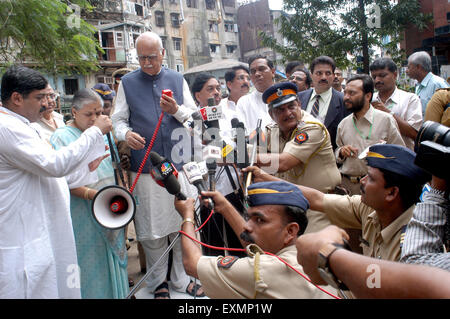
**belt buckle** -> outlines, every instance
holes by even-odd
[[[360,177],[358,176],[350,176],[350,178],[349,178],[351,182],[356,184],[359,183],[360,179]]]

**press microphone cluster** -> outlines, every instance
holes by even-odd
[[[183,166],[183,170],[190,184],[194,185],[197,189],[199,194],[204,191],[208,190],[206,186],[205,182],[203,178],[203,171],[201,167],[198,163],[194,162],[190,162],[184,165]],[[212,209],[213,208],[213,204],[212,200],[208,198],[209,205]]]
[[[186,196],[181,192],[181,188],[179,183],[177,179],[178,175],[178,172],[172,163],[165,158],[161,156],[156,152],[152,151],[149,155],[152,166],[151,173],[152,176],[159,185],[166,188],[169,193],[176,196],[179,200],[186,200]]]

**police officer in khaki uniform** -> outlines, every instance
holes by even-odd
[[[444,125],[450,127],[450,88],[443,88],[436,90],[436,91],[428,103],[426,108],[424,121],[433,121]]]
[[[302,110],[297,98],[297,86],[288,82],[283,82],[274,85],[265,91],[263,95],[264,102],[268,104],[269,113],[275,123],[267,126],[267,153],[257,155],[257,165],[264,168],[264,170],[282,179],[295,184],[307,186],[326,193],[333,192],[336,186],[341,183],[341,176],[337,167],[328,131],[325,126],[308,113]],[[312,211],[308,211],[309,226],[306,232],[312,232],[317,231],[331,224],[324,215]]]
[[[249,256],[241,259],[233,256],[221,257],[203,256],[200,247],[187,236],[182,236],[183,263],[188,274],[200,279],[206,295],[211,298],[332,298],[329,294],[312,285],[295,271],[303,272],[296,259],[297,252],[294,244],[298,236],[302,234],[308,222],[305,213],[308,208],[308,203],[299,189],[294,185],[282,181],[251,184],[248,190],[248,198],[249,204],[248,217],[246,221],[219,192],[203,192],[201,196],[208,196],[214,199],[216,213],[220,212],[233,228],[236,234],[240,235],[241,241]],[[188,236],[195,237],[194,212],[194,199],[189,199],[185,201],[175,200],[175,207],[183,218],[182,229]],[[327,286],[322,288],[334,295],[336,290]],[[288,267],[284,262],[294,267],[296,271]]]

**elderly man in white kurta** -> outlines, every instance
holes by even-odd
[[[0,107],[0,298],[80,298],[79,275],[75,244],[70,214],[68,182],[71,186],[77,187],[96,180],[96,175],[90,174],[89,163],[105,154],[105,145],[102,135],[111,129],[111,121],[105,116],[97,121],[94,126],[85,131],[80,139],[66,148],[56,151],[48,144],[30,124],[39,118],[39,113],[46,107],[47,97],[44,89],[47,84],[45,78],[37,72],[24,67],[12,66],[4,75],[2,81],[2,102],[5,107]]]

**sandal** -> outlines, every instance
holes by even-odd
[[[203,292],[199,294],[197,293],[202,287],[202,286],[198,284],[192,285],[195,283],[191,280],[189,284],[186,289],[186,293],[194,297],[205,297],[205,293]],[[189,288],[191,285],[192,284],[191,290],[189,290]]]
[[[159,285],[155,290],[154,295],[154,299],[170,299],[170,296],[169,289],[167,281],[165,281]],[[160,291],[162,290],[167,290],[165,291]]]

